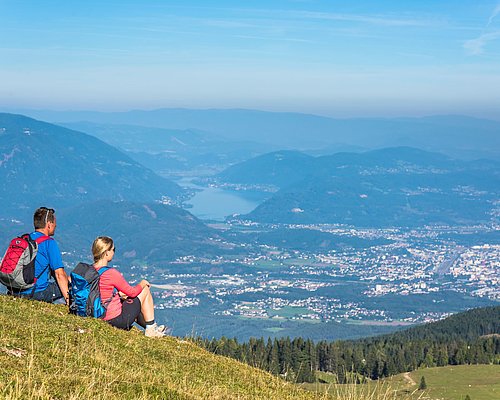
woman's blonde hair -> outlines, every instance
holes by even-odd
[[[105,236],[100,236],[95,239],[92,245],[92,251],[94,262],[98,261],[103,257],[106,252],[112,250],[114,246],[114,242],[113,242],[112,238]]]

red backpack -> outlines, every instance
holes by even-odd
[[[28,233],[12,239],[8,247],[0,265],[0,283],[6,286],[11,291],[22,291],[31,288],[35,285],[36,281],[45,271],[45,270],[37,277],[35,274],[35,259],[38,249],[38,245],[51,238],[45,235],[33,240]]]

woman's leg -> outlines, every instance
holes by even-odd
[[[137,298],[125,300],[122,305],[122,311],[120,315],[106,322],[117,328],[126,330],[130,330],[133,324],[137,319],[141,312],[141,301]]]
[[[141,312],[137,319],[137,323],[144,328],[146,327],[146,322],[153,321],[154,319],[154,305],[152,295],[149,287],[146,286],[137,297],[138,297],[141,303]]]
[[[138,316],[135,321],[137,324],[143,328],[146,328],[146,322],[143,316],[142,311]]]

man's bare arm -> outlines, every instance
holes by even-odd
[[[54,271],[55,278],[67,304],[69,304],[68,283],[68,277],[63,267],[58,269]]]

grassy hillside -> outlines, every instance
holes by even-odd
[[[348,392],[355,392],[374,393],[377,397],[391,393],[397,398],[406,398],[410,400],[463,400],[468,394],[472,400],[490,400],[500,398],[500,365],[463,365],[461,366],[452,366],[420,369],[409,373],[405,373],[384,379],[382,385],[376,381],[371,381],[364,385],[335,385],[327,383],[301,384],[306,389],[318,393],[329,393],[334,396],[341,390]],[[424,375],[427,386],[427,390],[418,390],[419,382]],[[328,374],[321,374],[320,379],[328,382]],[[330,375],[332,382],[334,377]]]
[[[191,343],[176,338],[152,339],[144,337],[138,330],[127,332],[115,329],[101,321],[68,315],[65,307],[18,299],[0,295],[0,398],[5,399],[215,399],[322,399],[326,397],[306,392],[299,388],[267,373],[224,357],[213,355]]]
[[[422,376],[424,376],[427,386],[425,393],[430,399],[461,400],[468,394],[472,400],[488,400],[500,398],[500,365],[464,365],[460,366],[451,366],[435,368],[421,369],[408,374],[411,380],[407,379],[404,374],[393,378],[395,380],[406,379],[409,390],[413,390],[417,388]],[[409,382],[416,382],[413,385]]]

